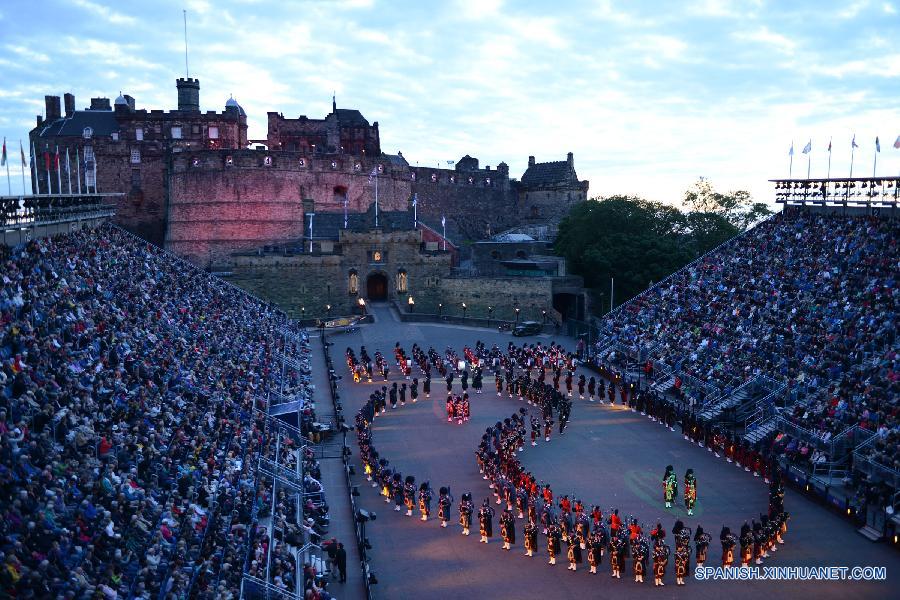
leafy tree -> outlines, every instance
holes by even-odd
[[[698,255],[704,254],[740,233],[740,229],[721,214],[714,212],[690,212],[686,216],[689,231]]]
[[[690,225],[685,216],[675,207],[634,197],[615,196],[576,204],[561,223],[555,245],[556,252],[567,259],[570,271],[583,276],[586,287],[593,290],[595,296],[608,293],[610,278],[615,277],[616,298],[622,303],[692,260],[696,253],[690,238]],[[594,302],[595,308],[602,309],[599,302]]]
[[[754,202],[748,191],[739,190],[722,193],[715,190],[708,179],[701,177],[685,194],[684,204],[694,213],[711,213],[721,216],[741,232],[772,214],[772,212],[765,203]]]

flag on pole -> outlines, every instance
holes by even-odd
[[[445,227],[446,225],[446,221],[445,216],[442,216],[441,221],[442,227]]]
[[[828,149],[827,149],[830,154],[832,151],[832,141],[830,138],[829,142]]]
[[[789,156],[793,156],[794,154],[794,150],[793,141],[792,143],[789,152]]]
[[[56,146],[55,156],[54,161],[54,167],[58,172],[60,168],[60,156],[58,146]]]
[[[23,168],[28,166],[25,156],[24,151],[21,140],[20,141],[20,145],[21,163]]]
[[[44,153],[45,163],[46,170],[49,171],[51,167],[51,159],[49,151],[45,151]]]
[[[377,177],[377,167],[373,167],[373,168],[369,175],[368,181],[371,185],[375,177]]]
[[[803,154],[807,154],[811,152],[812,149],[811,138],[803,149],[802,152]]]
[[[899,134],[893,146],[897,149],[900,149],[900,136]]]
[[[875,144],[876,148],[876,152],[880,152],[881,150],[879,137],[877,135],[876,137]]]
[[[855,140],[855,135],[854,133],[851,144],[852,148],[857,148],[858,146],[858,145]]]
[[[417,194],[414,194],[412,201],[412,206],[415,207],[417,206]]]
[[[3,140],[2,151],[2,155],[0,155],[0,166],[5,165],[6,165],[7,159],[6,139],[5,136]]]
[[[448,160],[445,162],[449,165],[453,165],[455,164],[455,160]]]

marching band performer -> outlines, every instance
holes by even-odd
[[[406,477],[403,493],[404,502],[406,509],[406,516],[412,516],[413,509],[415,505],[416,499],[415,477],[410,475]]]
[[[708,553],[708,548],[711,542],[711,538],[710,534],[706,533],[699,524],[694,537],[696,552],[696,562],[698,568],[704,566]]]
[[[490,505],[490,500],[486,497],[479,512],[480,537],[481,536],[480,542],[487,544],[492,536],[493,532],[492,522],[495,511]]]
[[[688,469],[684,478],[684,500],[688,515],[692,515],[694,506],[696,502],[697,492],[697,483],[696,478],[692,469]]]
[[[511,511],[507,508],[502,514],[500,518],[500,528],[501,536],[503,539],[503,549],[507,550],[507,551],[511,549],[511,545],[515,543],[515,520]]]
[[[655,586],[664,586],[663,580],[668,562],[669,556],[671,551],[669,546],[665,543],[664,538],[661,536],[656,539],[654,546],[653,562]]]
[[[720,539],[722,547],[722,567],[729,567],[733,565],[734,559],[734,548],[737,543],[737,537],[731,532],[729,527],[724,526],[720,534]]]
[[[473,507],[471,497],[471,493],[464,493],[459,504],[460,521],[459,522],[463,529],[462,534],[466,536],[470,535],[471,524]]]
[[[646,568],[645,562],[648,554],[648,545],[645,537],[642,535],[632,541],[632,558],[633,574],[635,578],[635,582],[642,583]]]
[[[675,555],[676,585],[685,585],[684,578],[688,576],[690,567],[690,557],[691,529],[687,527],[679,520],[672,529],[676,543]]]
[[[549,557],[548,565],[556,565],[556,556],[560,551],[560,531],[555,522],[551,522],[547,529],[547,549]]]
[[[423,482],[420,487],[418,494],[418,503],[422,521],[427,521],[430,515],[432,495],[432,491],[428,482]]]
[[[453,498],[448,487],[441,487],[439,490],[439,518],[441,522],[441,527],[446,528],[449,521]]]
[[[670,464],[666,469],[662,482],[663,486],[665,506],[667,508],[671,508],[677,493],[677,476],[675,475],[673,467]]]
[[[621,578],[621,572],[624,561],[624,554],[627,542],[625,533],[623,529],[619,528],[614,535],[611,532],[610,547],[610,560],[612,577],[617,578]]]
[[[742,527],[739,538],[741,562],[741,567],[747,567],[752,559],[753,553],[754,536],[750,526],[745,522]]]
[[[570,536],[568,540],[568,545],[567,556],[569,563],[568,570],[577,571],[577,565],[582,562],[582,554],[580,544],[574,536]]]
[[[537,527],[534,521],[530,520],[525,524],[524,531],[524,542],[526,551],[525,555],[528,557],[532,557],[533,553],[537,551],[538,538]]]

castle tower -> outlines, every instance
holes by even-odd
[[[178,94],[178,111],[194,111],[196,112],[200,110],[199,99],[199,94],[200,86],[199,79],[191,78],[178,78],[176,83]]]

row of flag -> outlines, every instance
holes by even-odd
[[[72,180],[73,171],[69,147],[64,147],[61,152],[58,144],[52,152],[49,148],[43,153],[44,165],[47,175],[47,193],[51,192],[51,172],[55,171],[57,188],[61,194],[64,186],[62,175],[65,174],[70,195],[73,191],[73,184]],[[77,147],[75,165],[78,171],[76,180],[77,192],[81,193],[82,187],[81,168],[83,164],[85,180],[89,192],[93,186],[96,192],[95,184],[90,183],[96,180],[96,163],[85,152],[84,163]],[[23,143],[20,139],[20,152],[22,183],[23,193],[28,194],[25,181],[26,170],[30,171],[30,176],[33,181],[37,181],[37,161],[39,156],[33,144],[31,147],[30,160],[26,156]],[[0,156],[0,166],[6,166],[8,193],[12,195],[9,168],[11,162],[7,147],[7,141],[4,136]],[[39,189],[37,193],[41,193]]]
[[[802,154],[809,154],[813,148],[811,138],[802,150]],[[875,142],[875,146],[876,152],[881,152],[880,138],[876,135]],[[856,136],[855,133],[851,141],[851,149],[860,148],[856,141]],[[893,145],[893,148],[900,149],[900,136],[899,134]],[[789,156],[794,156],[794,145],[792,141],[789,152]],[[832,151],[832,140],[829,140],[827,150],[830,154]]]

